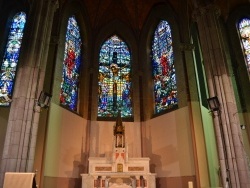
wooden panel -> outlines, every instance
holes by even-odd
[[[95,171],[112,171],[112,167],[95,167]]]
[[[193,182],[193,188],[197,188],[196,181],[196,180],[195,176],[183,176],[181,177],[168,177],[170,178],[164,177],[156,178],[156,187],[159,188],[188,188],[188,182]]]
[[[128,171],[144,171],[144,167],[128,167]]]

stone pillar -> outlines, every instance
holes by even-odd
[[[101,188],[102,186],[102,176],[94,176],[94,188]]]
[[[88,174],[81,174],[82,178],[82,188],[93,188],[94,186],[95,177]]]
[[[147,175],[146,179],[147,181],[147,188],[156,188],[156,174],[149,174],[151,175]]]
[[[109,187],[109,183],[110,177],[105,177],[105,186],[103,187],[108,188]]]
[[[132,188],[136,188],[136,181],[135,177],[130,177]]]
[[[140,176],[140,186],[141,188],[145,188],[145,180],[143,176]]]
[[[42,89],[43,85],[45,69],[44,70],[48,49],[48,38],[51,31],[52,20],[56,1],[37,1],[32,3],[30,14],[26,17],[28,18],[24,32],[24,35],[17,73],[14,91],[7,128],[3,154],[1,162],[0,181],[0,187],[3,187],[3,180],[5,172],[33,172],[33,167],[34,157],[38,124],[40,114],[39,110],[35,109],[36,105],[36,101]],[[27,48],[22,48],[24,46]]]
[[[106,176],[101,176],[100,181],[101,181],[100,185],[101,187],[105,187],[106,186],[105,182],[106,184],[105,180],[106,182]]]
[[[218,96],[220,103],[220,110],[214,118],[214,123],[219,156],[223,187],[250,187],[249,169],[247,167],[247,162],[243,145],[241,132],[239,127],[240,123],[238,117],[234,116],[237,111],[236,103],[231,81],[230,76],[227,70],[227,63],[228,59],[226,59],[227,51],[224,43],[225,37],[223,38],[222,26],[220,23],[220,12],[218,8],[212,4],[207,6],[197,8],[193,14],[196,22],[197,22],[203,55],[204,59],[204,63],[209,90],[209,97]],[[225,147],[223,147],[223,139],[225,143]],[[229,183],[227,180],[229,177]]]
[[[190,125],[190,130],[192,138],[193,158],[194,158],[193,163],[195,168],[195,172],[196,180],[197,187],[205,187],[209,186],[209,180],[208,165],[206,153],[205,137],[202,123],[200,111],[200,106],[196,104],[199,102],[198,89],[195,70],[194,65],[194,52],[195,46],[190,43],[182,43],[179,48],[182,52],[185,63],[185,75],[187,95],[187,99],[188,103],[187,103],[189,111]]]
[[[58,1],[56,0],[51,0],[53,1],[48,1],[48,2],[45,6],[46,11],[42,11],[41,14],[41,21],[42,23],[40,24],[43,29],[40,34],[41,36],[41,41],[42,41],[40,46],[39,55],[40,62],[39,73],[39,77],[37,80],[37,87],[36,98],[38,98],[40,93],[43,89],[43,85],[45,77],[45,71],[48,54],[49,47],[49,43],[51,38],[50,34],[51,32],[53,20],[53,16],[55,11],[58,7]],[[40,114],[40,111],[36,112],[35,110],[34,113],[34,119],[31,132],[33,134],[31,137],[29,150],[28,157],[28,163],[26,171],[30,171],[29,172],[33,170],[34,159],[36,143],[37,132]]]
[[[136,186],[136,188],[140,188],[140,176],[135,176]]]

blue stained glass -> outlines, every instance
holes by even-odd
[[[176,77],[174,63],[174,59],[172,42],[171,29],[167,21],[162,20],[158,25],[154,33],[153,39],[152,50],[152,67],[154,86],[155,111],[155,114],[162,112],[166,110],[171,109],[177,106],[178,102],[177,101],[177,92]]]
[[[19,12],[13,17],[10,28],[8,38],[7,44],[5,50],[3,59],[0,72],[0,106],[9,106],[10,103],[9,100],[12,96],[14,81],[16,74],[20,51],[23,35],[23,33],[26,21],[26,14],[23,12]]]
[[[250,72],[250,19],[248,18],[243,18],[239,23],[238,27],[241,40],[244,52],[246,64],[248,72],[249,74]]]
[[[121,117],[132,117],[132,110],[131,71],[131,59],[129,50],[127,45],[118,36],[114,35],[104,42],[101,48],[99,55],[99,59],[98,96],[99,100],[98,105],[98,117],[116,117],[118,110],[121,110]]]
[[[73,16],[69,18],[67,27],[66,38],[64,56],[63,69],[61,86],[60,99],[60,104],[73,111],[77,111],[78,96],[79,78],[81,61],[81,46],[82,44],[80,34],[80,30],[76,20],[74,16]]]

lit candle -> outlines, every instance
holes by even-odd
[[[193,188],[193,183],[194,182],[190,181],[188,183],[188,188]]]

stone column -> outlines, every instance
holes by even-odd
[[[147,181],[147,188],[156,188],[156,174],[149,174],[151,175],[147,175],[146,179]]]
[[[105,188],[108,188],[109,187],[109,183],[110,177],[103,176],[105,177]]]
[[[0,187],[3,187],[3,180],[5,172],[33,172],[33,167],[34,157],[39,116],[40,111],[36,109],[36,100],[38,97],[43,86],[44,76],[45,71],[44,70],[48,49],[48,38],[51,31],[52,20],[56,1],[36,1],[32,3],[30,14],[27,15],[27,20],[22,46],[26,46],[21,51],[19,62],[19,69],[18,67],[14,91],[7,128],[3,154],[1,162]]]
[[[94,176],[94,183],[95,181],[94,186],[96,188],[101,188],[102,186],[102,177],[100,176]]]
[[[201,119],[197,117],[201,117],[201,114],[198,114],[199,110],[199,106],[195,105],[199,100],[197,82],[195,75],[196,73],[194,67],[194,59],[193,55],[194,45],[190,43],[181,43],[178,49],[182,52],[185,63],[185,78],[186,86],[185,90],[187,91],[187,104],[189,111],[190,130],[192,141],[192,147],[193,159],[192,163],[194,166],[197,187],[209,186],[209,179],[207,169],[208,169],[207,165],[207,161],[205,147],[206,149],[204,137],[205,138],[203,131],[203,127],[201,123]],[[197,139],[198,137],[203,139]],[[194,113],[196,117],[195,118],[194,117]]]
[[[136,188],[140,188],[140,176],[136,175],[135,178],[136,184]]]
[[[41,38],[41,43],[40,48],[38,53],[39,55],[37,59],[40,59],[40,61],[39,74],[38,72],[39,77],[37,80],[37,85],[36,98],[38,98],[40,93],[43,89],[43,85],[45,77],[45,72],[47,59],[48,55],[49,45],[51,37],[50,35],[52,27],[53,20],[53,16],[55,11],[58,7],[58,2],[57,0],[53,0],[51,1],[47,1],[45,5],[44,4],[45,8],[46,11],[42,11],[41,14],[41,22],[40,27],[44,29],[40,29],[41,33],[40,32]],[[28,162],[26,171],[32,171],[33,169],[35,151],[36,143],[37,132],[40,114],[40,111],[34,111],[34,119],[31,131],[31,137],[29,145],[28,156]]]
[[[82,180],[82,188],[85,188],[94,187],[94,177],[89,175],[90,174],[81,174]]]
[[[214,121],[215,130],[222,176],[223,187],[250,187],[249,175],[249,171],[247,167],[247,162],[245,155],[240,128],[240,123],[238,117],[234,116],[237,111],[236,103],[231,81],[230,76],[227,70],[227,61],[230,60],[226,58],[229,53],[228,53],[224,43],[225,37],[223,38],[222,26],[220,23],[220,10],[214,5],[211,4],[207,6],[197,8],[193,14],[196,22],[197,22],[203,55],[204,59],[204,63],[209,90],[209,97],[218,96],[220,103],[220,109],[219,114],[215,114]],[[225,147],[223,147],[223,139],[225,143]],[[227,180],[229,177],[229,183]]]
[[[131,182],[132,186],[132,188],[136,188],[136,181],[135,177],[130,177]]]

